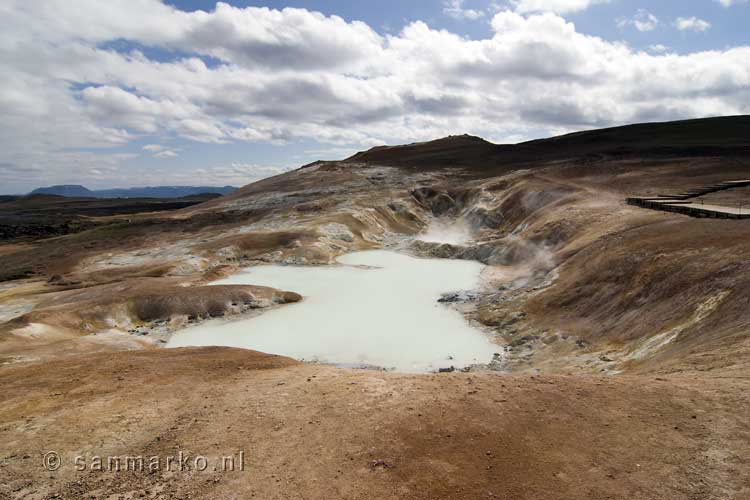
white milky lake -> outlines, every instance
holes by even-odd
[[[302,302],[283,306],[246,319],[214,319],[175,333],[166,347],[205,346],[232,346],[288,356],[296,359],[350,366],[374,366],[408,372],[424,372],[452,366],[459,368],[478,363],[488,363],[499,349],[482,331],[471,326],[459,312],[437,302],[442,293],[476,288],[484,265],[471,261],[436,259],[420,259],[389,251],[376,250],[347,254],[338,259],[339,266],[256,266],[211,284],[246,284],[263,285],[300,293],[304,298]]]

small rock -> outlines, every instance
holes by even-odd
[[[385,461],[386,460],[379,459],[378,460],[374,460],[369,463],[369,465],[370,469],[374,470],[378,468],[387,469],[392,468],[392,465]]]

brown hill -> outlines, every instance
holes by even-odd
[[[638,124],[597,130],[578,132],[556,137],[525,142],[513,145],[493,144],[478,137],[468,135],[452,136],[432,141],[399,146],[379,146],[352,156],[344,161],[411,167],[438,167],[461,166],[477,169],[530,163],[562,160],[609,157],[615,158],[638,157],[661,158],[677,157],[750,156],[750,116],[744,115],[659,123]]]

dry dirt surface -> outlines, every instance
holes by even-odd
[[[746,466],[750,443],[750,422],[736,419],[736,408],[749,405],[746,380],[710,379],[696,385],[691,377],[520,376],[493,373],[414,376],[300,364],[285,358],[226,348],[203,348],[108,354],[72,358],[65,361],[6,368],[3,375],[1,420],[3,494],[9,498],[353,498],[470,499],[493,498],[679,499],[742,498],[750,492]],[[76,455],[89,467],[95,457],[176,457],[181,450],[186,457],[205,456],[211,465],[224,456],[245,454],[244,471],[198,470],[191,459],[186,470],[160,471],[74,471]],[[53,450],[63,459],[59,471],[45,472],[42,457]]]
[[[379,147],[340,162],[319,162],[244,187],[229,195],[179,210],[90,217],[73,233],[0,244],[0,499],[98,498],[293,499],[750,499],[750,222],[698,219],[628,206],[625,197],[677,192],[728,180],[750,179],[750,116],[595,131],[504,147],[468,135],[397,147]],[[490,334],[501,355],[496,362],[465,372],[417,375],[306,364],[270,354],[227,348],[162,349],[171,332],[213,317],[252,315],[301,299],[294,291],[252,286],[206,286],[246,266],[267,264],[327,265],[346,252],[383,247],[416,255],[482,261],[492,277],[480,288],[449,302]],[[466,244],[425,243],[417,236],[434,222],[459,225],[472,235]],[[714,196],[714,202],[742,203],[746,189]]]

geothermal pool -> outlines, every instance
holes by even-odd
[[[420,259],[393,252],[376,250],[348,254],[338,259],[339,266],[257,266],[212,284],[250,284],[270,286],[303,294],[304,301],[272,310],[256,317],[236,320],[215,319],[177,332],[168,342],[167,347],[203,346],[224,346],[239,347],[288,356],[296,359],[350,366],[372,366],[408,372],[423,372],[451,366],[459,368],[478,363],[488,363],[499,349],[484,333],[470,325],[460,313],[437,302],[442,293],[476,288],[483,266],[478,262],[437,259]]]

